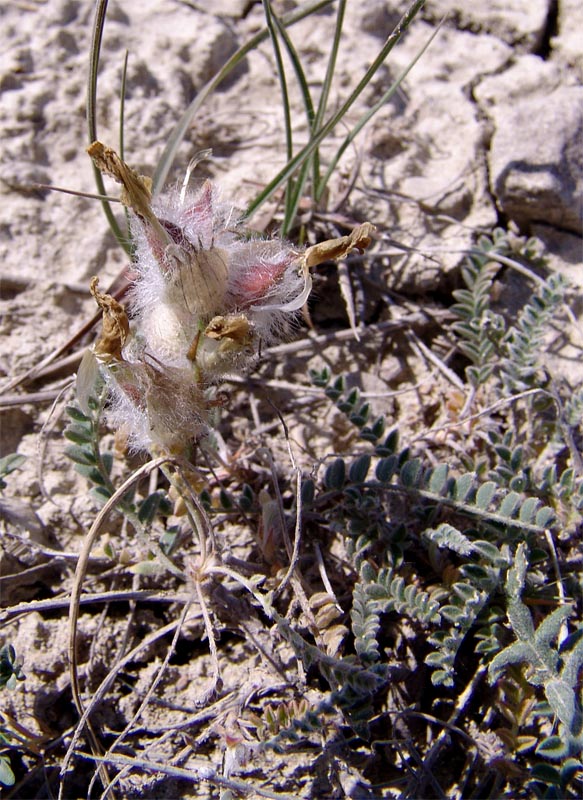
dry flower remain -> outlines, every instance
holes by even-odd
[[[109,418],[112,425],[125,430],[132,448],[188,456],[192,444],[207,430],[210,407],[217,404],[212,391],[224,374],[243,371],[258,353],[261,345],[270,345],[282,337],[309,296],[312,284],[309,268],[331,259],[344,258],[352,249],[364,250],[370,243],[374,228],[369,222],[356,227],[350,235],[300,250],[284,240],[255,238],[241,226],[234,204],[220,200],[216,187],[207,179],[195,194],[187,189],[196,160],[190,163],[182,188],[152,197],[150,180],[137,174],[113,150],[96,141],[87,150],[97,167],[122,185],[121,201],[129,209],[136,279],[129,293],[128,312],[113,298],[98,291],[96,277],[91,281],[91,291],[103,314],[103,332],[78,372],[78,397],[83,407],[98,368],[106,382],[110,393]]]

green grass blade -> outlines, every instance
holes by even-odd
[[[120,97],[120,109],[119,132],[119,153],[122,160],[125,158],[124,123],[125,119],[125,104],[127,80],[127,72],[129,56],[129,52],[127,49],[125,52],[122,70],[122,79]]]
[[[119,153],[122,160],[125,158],[125,128],[124,124],[125,120],[125,106],[127,79],[127,72],[129,57],[129,52],[126,49],[122,71],[122,78],[120,98],[119,138]],[[131,243],[131,235],[129,209],[124,206],[126,222],[126,241]]]
[[[269,34],[266,28],[253,37],[233,54],[217,74],[203,87],[184,112],[171,134],[155,171],[153,179],[153,192],[157,193],[163,187],[175,157],[178,148],[192,120],[209,95],[220,85],[247,54],[268,38]],[[284,15],[281,21],[286,26],[292,25],[309,15],[331,4],[334,0],[311,0],[294,12]]]
[[[246,213],[246,217],[250,216],[287,180],[304,161],[312,155],[319,145],[342,119],[366,87],[389,53],[397,43],[418,12],[424,4],[425,0],[416,0],[404,15],[385,43],[379,54],[351,94],[338,111],[333,116],[314,136],[309,143],[296,154],[282,169],[249,206]]]
[[[87,119],[89,140],[90,144],[97,140],[96,102],[97,94],[97,79],[101,46],[107,10],[108,0],[97,0],[96,9],[91,41],[87,97]],[[102,206],[109,225],[118,242],[130,256],[131,250],[127,235],[123,233],[111,208],[111,204],[106,200],[101,200]],[[107,194],[100,171],[93,165],[94,176],[98,194],[105,196]]]
[[[334,76],[344,19],[346,4],[346,0],[340,0],[337,12],[335,31],[324,80],[321,92],[316,115],[312,128],[312,133],[316,132],[322,125],[328,105],[329,97]],[[313,157],[313,183],[312,188],[314,201],[322,194],[318,192],[320,181],[320,176],[319,155],[317,150]]]
[[[333,43],[320,96],[317,113],[315,113],[307,80],[298,55],[285,30],[281,31],[285,39],[289,54],[295,69],[307,112],[311,138],[321,125],[326,110],[335,68],[345,12],[346,0],[341,0],[338,8]],[[317,148],[311,157],[301,166],[297,180],[288,182],[288,189],[286,193],[286,207],[280,233],[286,237],[293,224],[307,181],[311,166],[312,172],[312,195],[314,199],[320,182],[320,164],[319,151]]]
[[[315,114],[314,107],[306,76],[296,49],[285,27],[278,18],[274,17],[280,35],[283,40],[298,81],[307,117],[310,132],[314,129]],[[309,160],[303,166],[296,181],[289,180],[286,190],[286,199],[284,217],[281,228],[281,235],[285,236],[292,226],[307,177],[309,168]],[[292,154],[288,153],[288,161]],[[314,158],[318,157],[316,151]]]
[[[293,151],[293,140],[291,122],[291,109],[284,63],[278,39],[278,32],[272,9],[270,0],[264,0],[264,8],[267,26],[273,46],[281,92],[284,117],[287,157],[291,158]]]
[[[315,119],[315,113],[312,99],[307,79],[301,63],[301,60],[284,24],[276,15],[274,19],[281,37],[284,42],[298,81],[309,125],[312,127]]]
[[[107,10],[108,0],[98,0],[97,4],[90,48],[90,55],[86,112],[88,128],[89,142],[90,144],[97,139],[96,106],[97,84],[97,78],[100,54],[103,32]],[[105,194],[104,190],[99,192]]]
[[[425,52],[439,32],[441,27],[441,23],[432,34],[426,43],[417,54],[407,67],[404,69],[391,86],[382,96],[359,120],[347,135],[328,167],[319,187],[316,196],[316,203],[320,200],[328,182],[343,154],[362,129],[379,110],[384,106],[397,90],[407,75]]]
[[[267,27],[273,46],[281,92],[284,117],[284,126],[285,130],[287,159],[289,160],[293,154],[293,138],[291,118],[291,109],[284,63],[278,39],[278,32],[277,27],[272,10],[270,0],[264,0],[264,9]],[[286,192],[286,215],[292,188],[289,183]]]

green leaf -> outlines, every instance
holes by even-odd
[[[164,531],[159,540],[160,547],[163,553],[168,556],[171,554],[176,544],[180,537],[180,529],[176,527],[171,527]]]
[[[453,499],[460,502],[464,502],[468,496],[474,484],[474,475],[471,473],[465,473],[456,479],[451,489],[451,495]]]
[[[456,625],[458,624],[467,617],[467,613],[464,609],[457,606],[449,605],[441,607],[440,611],[441,615],[449,621]]]
[[[319,388],[325,388],[328,384],[331,377],[331,373],[328,367],[325,367],[320,371],[310,368],[308,371],[309,379],[313,385]]]
[[[522,465],[523,455],[523,446],[519,446],[514,449],[511,455],[510,462],[510,466],[516,473],[520,469]]]
[[[14,773],[11,768],[8,758],[4,756],[0,756],[0,783],[6,786],[13,786],[15,782],[15,777]]]
[[[444,661],[444,657],[443,653],[439,652],[432,652],[427,655],[425,659],[426,664],[431,667],[441,667]]]
[[[564,623],[573,611],[573,606],[569,605],[564,605],[558,607],[545,617],[538,627],[535,636],[537,645],[547,649],[551,642],[558,638]]]
[[[378,445],[375,449],[376,454],[383,457],[395,454],[398,446],[398,433],[397,429],[394,429],[389,432],[382,445]]]
[[[96,485],[106,485],[106,481],[102,474],[100,473],[98,468],[92,465],[87,465],[77,464],[75,468],[78,473]]]
[[[363,428],[368,420],[370,413],[370,404],[363,404],[358,411],[353,413],[349,415],[349,419],[352,424],[359,428]]]
[[[331,401],[336,402],[339,398],[341,396],[342,392],[333,386],[334,387],[326,387],[325,394]]]
[[[522,496],[516,492],[510,491],[504,498],[498,510],[498,512],[501,516],[511,518],[522,500]]]
[[[500,459],[507,463],[509,463],[511,459],[511,450],[505,445],[498,445],[495,450]]]
[[[65,448],[65,453],[73,462],[84,465],[95,466],[96,462],[95,453],[87,448],[77,445],[73,445]]]
[[[510,598],[508,604],[507,614],[514,632],[518,639],[531,642],[534,647],[534,637],[535,631],[532,616],[527,606],[519,600]]]
[[[24,680],[25,678],[22,668],[18,662],[16,656],[16,652],[14,646],[10,644],[6,644],[0,648],[0,688],[5,686],[9,689],[14,689],[18,681]],[[0,726],[0,734],[2,729]]]
[[[490,542],[482,540],[477,540],[472,543],[474,552],[480,555],[494,565],[499,566],[505,566],[507,562],[502,556],[498,548]]]
[[[575,478],[575,472],[573,468],[567,468],[561,475],[560,479],[559,484],[562,489],[566,489],[572,492],[574,488]]]
[[[476,494],[475,504],[482,510],[486,510],[493,498],[497,490],[497,485],[492,481],[488,481],[480,486]]]
[[[147,526],[151,524],[158,512],[162,498],[162,492],[154,492],[148,496],[138,505],[138,517],[141,523]]]
[[[363,584],[371,584],[376,587],[376,583],[378,575],[377,571],[370,562],[364,561],[360,569],[360,579]],[[366,588],[367,590],[372,587],[367,586]]]
[[[360,401],[360,392],[358,388],[354,387],[349,393],[346,399],[346,403],[350,409],[355,409],[357,405]]]
[[[536,754],[545,756],[547,758],[555,760],[561,759],[568,755],[569,751],[569,747],[568,742],[559,736],[549,736],[541,742],[535,750]]]
[[[561,673],[561,678],[573,687],[577,682],[578,675],[583,665],[583,635],[581,635],[581,628],[576,635],[576,640],[574,645],[568,654],[564,656],[564,664]]]
[[[527,488],[528,484],[527,477],[523,474],[514,477],[510,480],[509,487],[512,490],[521,493],[525,492]]]
[[[325,472],[324,481],[326,487],[330,490],[337,491],[343,488],[346,477],[346,466],[344,460],[340,458],[337,458],[329,465]]]
[[[112,496],[112,492],[108,487],[102,486],[96,486],[90,490],[90,493],[98,503],[100,505],[104,505]]]
[[[65,411],[70,418],[74,421],[87,424],[87,423],[91,424],[91,420],[81,409],[76,406],[66,406]]]
[[[442,523],[435,529],[429,529],[425,531],[425,535],[435,544],[440,548],[447,548],[461,555],[467,555],[471,554],[473,550],[473,546],[469,539],[457,529],[448,523]]]
[[[148,560],[137,563],[128,568],[128,571],[134,574],[145,576],[158,576],[166,570],[158,561],[152,560]]]
[[[345,379],[343,374],[335,379],[332,385],[325,389],[325,395],[330,399],[335,402],[342,395],[345,390]]]
[[[551,488],[555,486],[557,482],[557,468],[556,464],[552,464],[544,469],[543,474],[543,484]]]
[[[575,724],[578,715],[578,711],[575,693],[571,687],[566,684],[563,680],[556,679],[552,679],[545,684],[544,689],[546,697],[554,712],[560,720],[573,735],[575,735]]]
[[[488,570],[482,566],[477,564],[465,564],[460,569],[461,574],[469,579],[475,584],[491,583],[491,576]]]
[[[406,462],[402,467],[400,473],[400,479],[403,485],[407,488],[416,488],[419,484],[422,473],[422,463],[420,458],[413,458]]]
[[[78,445],[89,444],[93,443],[94,435],[92,429],[77,425],[70,425],[64,432],[64,437]]]
[[[375,439],[379,439],[384,433],[386,424],[384,415],[380,417],[378,417],[372,426],[371,431],[375,438]]]
[[[382,483],[388,483],[396,471],[398,466],[398,456],[394,454],[384,458],[380,459],[377,465],[375,472],[376,478]]]
[[[429,491],[435,494],[441,494],[446,486],[449,469],[448,464],[441,464],[432,470],[427,487]]]
[[[549,764],[541,763],[534,765],[531,771],[531,779],[558,786],[561,785],[561,776],[559,770]]]
[[[349,473],[349,478],[352,483],[363,483],[366,479],[367,474],[370,467],[371,459],[370,454],[364,454],[355,459],[350,466]]]
[[[301,497],[303,505],[306,506],[310,505],[314,502],[315,494],[315,484],[313,480],[309,479],[303,479],[301,487]]]
[[[458,582],[452,586],[453,593],[460,598],[464,602],[464,606],[478,602],[480,596],[477,590],[469,584]]]
[[[250,511],[253,506],[255,498],[253,490],[248,484],[244,484],[241,489],[241,492],[238,501],[240,509],[244,512]],[[302,484],[301,496],[302,494],[302,502],[307,504],[312,502],[314,497],[314,485],[313,481],[304,481]],[[308,485],[308,483],[311,487],[311,495]]]
[[[26,459],[24,455],[13,453],[0,458],[0,476],[6,476],[20,467]]]
[[[454,684],[453,678],[451,672],[444,670],[437,670],[431,674],[431,681],[433,685],[437,686],[442,685],[448,688],[453,686]]]
[[[107,475],[111,475],[111,473],[113,466],[113,454],[109,452],[101,453],[101,461]]]
[[[561,778],[565,786],[577,775],[577,773],[583,769],[583,763],[579,760],[575,758],[568,758],[562,763],[560,773],[561,771]]]
[[[533,648],[526,643],[521,641],[512,644],[496,655],[490,663],[488,671],[488,680],[492,685],[507,666],[514,664],[526,662],[531,662],[533,655]]]
[[[508,571],[505,589],[508,596],[515,599],[519,598],[523,590],[528,562],[526,555],[526,544],[522,542],[519,545],[514,556],[514,562],[512,568]]]
[[[233,499],[228,491],[221,487],[219,494],[219,502],[222,509],[226,511],[231,511],[234,507]]]
[[[530,524],[535,516],[536,511],[540,504],[539,498],[530,497],[525,500],[520,509],[519,517],[520,521],[525,523]]]
[[[545,528],[550,527],[556,520],[556,514],[554,510],[548,506],[543,506],[537,511],[535,519],[535,523],[538,527]]]

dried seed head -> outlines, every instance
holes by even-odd
[[[171,191],[154,199],[151,194],[151,182],[127,166],[114,151],[96,141],[88,150],[99,169],[123,185],[121,201],[129,207],[137,277],[129,296],[131,325],[120,303],[97,291],[97,281],[92,282],[92,293],[104,313],[103,332],[94,349],[111,389],[111,418],[115,425],[125,425],[134,448],[158,448],[183,453],[205,429],[209,410],[214,404],[211,389],[226,371],[243,370],[263,344],[269,344],[281,336],[312,290],[309,267],[331,258],[341,258],[353,249],[367,247],[373,227],[367,222],[348,236],[299,251],[283,240],[250,238],[238,223],[235,206],[220,201],[215,187],[207,180],[194,195],[186,190],[191,167],[181,191]],[[84,368],[84,383],[91,371]]]
[[[164,232],[155,216],[151,210],[151,191],[152,183],[151,179],[140,175],[132,169],[110,148],[97,141],[91,144],[87,150],[95,165],[102,173],[108,175],[121,184],[123,188],[121,198],[121,202],[133,210],[135,214],[156,229],[161,238],[165,238]]]
[[[90,283],[90,291],[103,313],[103,319],[102,332],[93,349],[96,357],[106,363],[114,359],[121,360],[121,351],[130,333],[129,321],[122,305],[110,295],[102,293],[98,290],[99,279],[94,276]]]

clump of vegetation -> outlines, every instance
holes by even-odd
[[[25,679],[21,664],[17,660],[15,648],[10,644],[6,644],[0,648],[0,688],[16,689],[17,682]],[[3,752],[0,755],[0,783],[6,786],[12,786],[15,782],[15,776],[10,764],[10,759],[8,755]],[[8,726],[3,723],[0,727],[0,746],[3,751],[8,751],[11,744],[11,739],[14,739]],[[6,459],[1,459],[4,463]]]
[[[174,553],[172,572],[191,581],[203,608],[213,666],[213,691],[221,685],[208,581],[232,581],[230,591],[260,609],[272,634],[291,649],[307,676],[319,674],[327,687],[315,703],[307,701],[308,682],[297,696],[242,712],[237,726],[255,733],[251,740],[231,731],[232,771],[254,753],[303,746],[334,747],[339,764],[354,737],[372,755],[384,741],[388,786],[407,783],[400,796],[424,796],[436,782],[447,792],[462,778],[452,773],[448,784],[438,766],[449,751],[460,756],[450,733],[472,754],[469,784],[489,797],[515,791],[526,782],[535,796],[575,796],[583,742],[580,679],[583,657],[579,581],[559,568],[581,523],[583,481],[564,454],[581,431],[569,421],[562,390],[540,361],[542,336],[562,307],[566,285],[555,276],[541,282],[513,325],[492,310],[489,294],[498,255],[507,258],[508,240],[498,231],[492,240],[482,238],[464,268],[465,289],[456,292],[452,330],[469,362],[465,370],[467,404],[451,426],[469,429],[462,454],[439,444],[432,452],[405,441],[384,416],[371,418],[370,404],[327,368],[310,373],[312,382],[355,429],[354,455],[321,454],[327,465],[319,479],[295,472],[296,488],[284,485],[279,503],[268,498],[266,485],[222,481],[213,486],[198,468],[195,482],[173,458],[169,482],[180,494],[198,538],[200,558]],[[260,520],[259,552],[272,575],[235,570],[215,547],[214,525],[237,520]],[[149,575],[168,566],[167,536],[158,489],[131,512],[157,531],[158,545],[138,570]],[[340,548],[346,569],[319,588],[308,578],[313,593],[306,597],[306,540],[317,540],[323,553]],[[434,744],[421,749],[413,744],[418,719],[437,728]],[[420,681],[424,689],[417,701],[391,700],[396,686]],[[102,492],[103,480],[97,455],[86,473]],[[81,424],[98,430],[77,408],[68,435]],[[107,499],[122,511],[125,486]],[[98,451],[98,436],[93,433],[83,459]],[[304,610],[300,618],[289,617],[295,602]],[[282,566],[286,547],[291,564]],[[196,481],[207,481],[197,493]]]
[[[343,451],[320,448],[311,470],[300,467],[294,443],[281,419],[287,462],[262,445],[236,454],[220,436],[218,420],[226,404],[218,378],[243,368],[303,305],[310,290],[309,267],[369,245],[371,226],[311,248],[233,236],[229,212],[215,210],[212,189],[163,210],[154,204],[148,183],[112,152],[99,147],[99,167],[124,183],[140,271],[132,309],[91,286],[104,318],[102,333],[80,372],[77,401],[68,404],[67,451],[100,507],[77,559],[69,601],[71,691],[78,716],[61,750],[38,746],[31,768],[46,769],[62,794],[99,791],[101,797],[155,796],[164,781],[175,781],[181,796],[195,795],[201,783],[218,788],[223,798],[249,793],[274,798],[296,796],[302,780],[310,795],[333,796],[349,775],[354,790],[373,797],[579,797],[581,787],[583,716],[580,695],[583,643],[580,575],[566,568],[582,526],[583,488],[580,454],[582,393],[563,386],[543,359],[545,339],[564,311],[569,286],[557,275],[547,275],[533,245],[499,230],[479,238],[461,270],[465,288],[454,291],[446,334],[458,353],[456,401],[447,400],[448,419],[420,437],[373,408],[369,398],[324,364],[309,373],[316,420],[334,410],[346,433]],[[266,2],[266,27],[279,57],[282,46],[292,59],[310,122],[310,143],[295,154],[288,124],[288,163],[252,208],[285,184],[283,231],[293,232],[300,198],[308,192],[318,204],[340,153],[322,170],[318,146],[342,115],[325,119],[338,42],[334,43],[325,88],[315,103],[285,24]],[[81,648],[81,603],[126,603],[137,628],[109,663],[95,665]],[[502,268],[520,268],[536,285],[516,319],[494,300],[493,286]],[[165,686],[190,678],[190,660],[204,659],[206,680],[192,688],[186,705],[172,704],[175,724],[153,725],[147,711],[165,703]],[[236,686],[228,675],[235,647],[256,665],[246,686]],[[10,645],[0,650],[1,684],[13,687],[22,676]],[[84,592],[92,559],[105,561],[111,590]],[[111,722],[104,711],[117,683],[133,701]],[[108,417],[128,435],[131,447],[119,458],[104,423]],[[415,3],[375,62],[377,69],[422,4]],[[157,602],[165,608],[163,625],[140,621]],[[298,757],[304,773],[298,778],[282,773],[285,760]],[[4,756],[0,758],[0,780],[9,785],[15,779]],[[370,118],[368,114],[347,135],[344,148]],[[175,140],[157,175],[167,172]],[[34,601],[11,613],[39,610]],[[338,38],[345,4],[338,4]],[[205,236],[186,229],[194,220]],[[149,664],[145,683],[136,677]],[[9,460],[0,479],[16,464]]]

